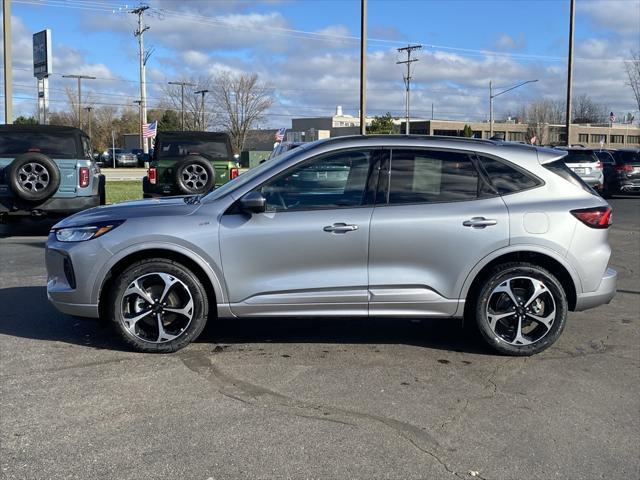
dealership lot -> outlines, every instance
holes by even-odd
[[[458,322],[387,319],[241,320],[211,324],[199,341],[174,355],[145,355],[128,352],[107,326],[98,321],[76,319],[60,314],[46,301],[43,234],[48,226],[0,227],[0,434],[2,474],[7,478],[380,478],[532,478],[638,478],[640,474],[640,203],[639,197],[614,198],[614,226],[611,231],[612,264],[619,272],[619,293],[610,305],[570,316],[567,328],[555,346],[532,358],[511,358],[494,355],[463,331]]]

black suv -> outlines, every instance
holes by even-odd
[[[0,221],[23,216],[64,216],[105,203],[105,179],[92,156],[92,150],[89,137],[82,131],[73,127],[38,125],[33,126],[11,125],[0,125]]]
[[[180,132],[160,132],[157,137],[152,160],[147,176],[143,180],[143,190],[145,198],[170,195],[185,195],[204,194],[238,176],[239,172],[238,165],[234,158],[229,135],[225,133],[209,132]]]

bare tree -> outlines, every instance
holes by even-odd
[[[530,103],[524,110],[524,120],[528,123],[527,140],[529,141],[535,137],[538,145],[550,143],[548,125],[561,124],[564,120],[564,102],[550,99],[542,99]]]
[[[207,77],[200,77],[196,78],[184,78],[179,81],[195,85],[196,87],[184,86],[184,99],[185,121],[184,129],[190,131],[198,130],[203,131],[207,130],[214,122],[214,114],[207,105],[207,99],[205,95],[205,120],[203,125],[202,120],[202,99],[201,95],[197,95],[193,92],[200,90],[211,90],[212,80]],[[162,89],[165,97],[161,104],[170,109],[176,111],[180,116],[182,108],[182,86],[174,84],[166,84]]]
[[[219,123],[231,136],[234,153],[240,153],[243,149],[247,133],[264,115],[266,110],[273,105],[272,89],[260,82],[256,74],[232,74],[228,72],[222,72],[215,80],[213,84],[212,95],[213,104],[219,112]]]
[[[630,60],[625,61],[625,66],[629,79],[629,84],[633,92],[637,102],[638,110],[640,110],[640,50],[638,51],[632,52]]]
[[[572,123],[603,123],[607,121],[608,111],[607,106],[595,102],[585,93],[574,98],[572,102]]]

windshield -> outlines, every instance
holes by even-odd
[[[76,158],[78,155],[77,151],[76,140],[73,135],[58,133],[48,133],[36,132],[20,133],[16,132],[14,133],[3,133],[0,137],[0,157],[15,156],[29,152],[35,152],[44,154],[53,157],[57,157]]]
[[[237,177],[231,181],[214,190],[202,199],[203,202],[211,201],[215,200],[240,187],[246,184],[263,173],[272,169],[274,170],[278,169],[279,165],[298,155],[301,155],[317,142],[309,142],[308,144],[295,148],[284,154],[280,155],[275,159],[262,163]]]
[[[158,152],[159,158],[176,157],[181,157],[191,155],[199,155],[209,159],[226,158],[230,158],[232,153],[228,151],[227,143],[223,140],[219,141],[190,139],[191,140],[181,139],[171,140],[169,139],[162,142]]]

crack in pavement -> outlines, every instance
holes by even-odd
[[[200,353],[189,353],[179,355],[180,359],[188,369],[205,378],[211,383],[215,385],[221,394],[239,402],[257,407],[270,408],[283,413],[309,419],[331,422],[358,428],[358,421],[371,422],[382,424],[393,430],[418,450],[434,459],[450,474],[465,478],[448,466],[446,462],[440,458],[443,453],[435,453],[443,448],[434,437],[415,425],[390,418],[343,408],[311,403],[295,399],[269,389],[232,376],[221,371],[211,360],[208,356]]]

